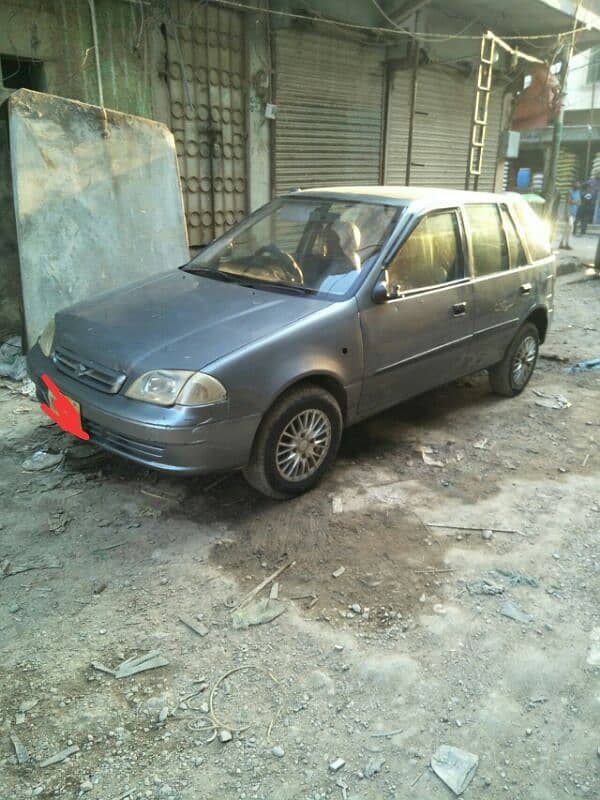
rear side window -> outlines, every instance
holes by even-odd
[[[552,252],[548,234],[547,228],[544,222],[524,199],[520,199],[514,203],[514,208],[518,221],[525,236],[532,259],[537,260],[550,256]]]
[[[470,225],[473,259],[474,277],[480,277],[490,275],[508,269],[509,264],[507,244],[498,207],[494,204],[467,204],[465,208],[465,214]]]
[[[527,259],[520,236],[516,228],[513,220],[506,206],[502,206],[502,216],[508,245],[511,267],[519,267],[527,264]]]
[[[456,212],[449,211],[431,214],[422,219],[403,244],[387,268],[388,286],[392,294],[443,284],[462,278],[464,271],[459,226]]]

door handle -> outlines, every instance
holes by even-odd
[[[522,295],[529,294],[531,291],[532,287],[531,283],[525,283],[520,286],[520,292]]]
[[[461,302],[459,303],[455,303],[452,307],[452,312],[454,316],[461,316],[466,314],[467,310],[467,302]]]

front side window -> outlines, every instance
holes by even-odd
[[[470,226],[473,258],[474,277],[480,277],[489,275],[509,269],[508,249],[499,209],[495,204],[467,204],[465,208],[465,214]]]
[[[458,218],[455,211],[447,211],[428,215],[419,222],[387,267],[387,281],[389,294],[393,296],[412,290],[443,284],[462,278],[464,273]]]
[[[269,286],[312,293],[324,293],[339,297],[353,289],[364,272],[372,267],[403,209],[394,205],[304,197],[292,198],[283,197],[270,203],[254,215],[241,223],[203,251],[186,266],[185,270],[218,279]]]

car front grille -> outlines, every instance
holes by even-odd
[[[128,456],[136,457],[146,461],[158,461],[163,460],[165,449],[162,445],[139,440],[107,429],[100,425],[87,419],[82,419],[82,428],[90,434],[90,440],[115,452]]]
[[[60,372],[78,381],[105,393],[116,394],[126,380],[126,374],[98,364],[90,360],[81,358],[75,353],[63,347],[56,347],[52,360]]]

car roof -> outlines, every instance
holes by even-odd
[[[338,186],[301,189],[288,193],[289,196],[325,197],[335,199],[362,201],[405,206],[413,203],[430,207],[471,203],[508,202],[521,197],[516,193],[500,193],[480,192],[428,187],[378,185],[380,186]]]

